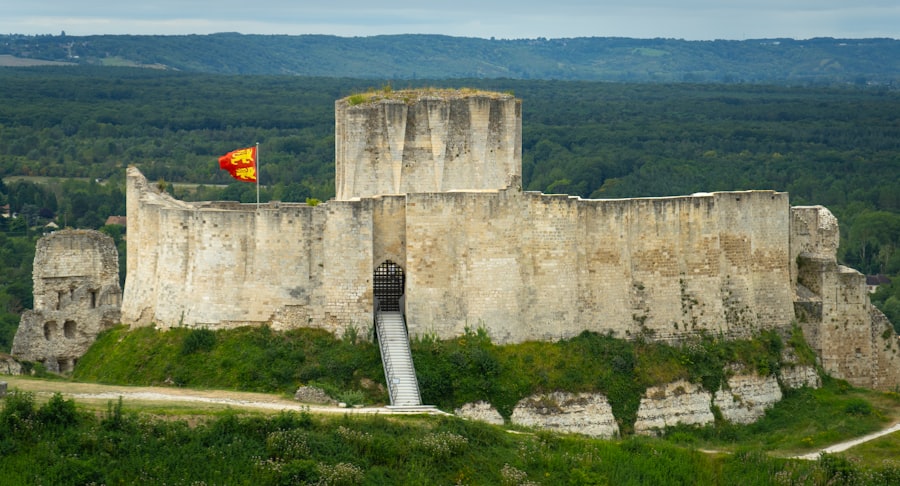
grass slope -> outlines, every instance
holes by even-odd
[[[797,329],[785,344],[777,333],[766,333],[746,341],[724,341],[706,335],[681,346],[668,346],[639,338],[631,342],[591,333],[554,343],[529,343],[495,346],[483,331],[472,331],[451,341],[423,337],[412,344],[425,399],[446,408],[477,399],[490,401],[507,417],[518,398],[543,390],[598,391],[607,394],[626,437],[615,441],[541,432],[510,433],[499,427],[447,417],[324,416],[287,412],[277,414],[195,411],[172,414],[139,415],[120,400],[99,414],[58,395],[38,406],[32,394],[14,391],[4,400],[0,414],[0,466],[7,484],[163,483],[170,484],[568,484],[898,484],[900,467],[885,456],[896,441],[891,435],[878,441],[870,452],[823,456],[819,461],[792,460],[784,457],[870,432],[900,418],[900,395],[856,389],[826,376],[824,388],[794,390],[754,425],[740,426],[721,421],[706,427],[673,427],[657,438],[627,436],[639,396],[647,386],[681,378],[715,387],[727,377],[728,364],[763,374],[776,372],[784,345],[792,346],[802,361],[813,359]],[[349,394],[369,403],[386,401],[377,348],[352,332],[339,339],[316,329],[276,333],[266,328],[242,328],[224,331],[174,329],[166,332],[118,327],[103,334],[76,367],[75,379],[125,384],[173,384],[182,386],[288,392],[301,383],[317,383],[336,395]]]
[[[124,325],[101,334],[86,355],[79,360],[73,375],[76,380],[115,384],[187,386],[197,388],[212,388],[292,394],[299,384],[315,384],[350,403],[367,402],[376,403],[388,400],[377,346],[351,335],[339,340],[322,330],[302,329],[281,333],[272,332],[268,327],[247,327],[224,331],[178,328],[160,332],[148,327],[129,331]]]

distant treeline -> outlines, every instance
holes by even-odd
[[[124,214],[124,170],[133,164],[179,198],[255,201],[254,185],[235,182],[217,167],[217,157],[237,148],[260,142],[262,200],[304,201],[308,198],[326,200],[334,195],[334,100],[353,93],[373,89],[419,87],[471,87],[511,92],[523,100],[523,185],[529,190],[602,198],[680,195],[704,191],[758,189],[789,191],[793,205],[823,204],[834,212],[842,224],[841,261],[868,274],[900,275],[900,126],[900,92],[882,88],[799,88],[757,85],[623,83],[465,79],[436,81],[397,81],[285,76],[232,76],[179,73],[144,69],[78,67],[0,68],[0,175],[7,179],[0,187],[0,206],[8,203],[19,218],[0,221],[0,227],[18,234],[54,221],[60,226],[101,227],[110,214]],[[900,283],[874,296],[896,324],[900,324]],[[77,181],[49,183],[47,178],[82,178]],[[31,176],[22,181],[8,176]]]
[[[320,35],[245,35],[229,33],[206,35],[157,36],[112,35],[68,36],[64,34],[40,36],[0,35],[0,55],[81,64],[113,66],[141,66],[182,71],[224,74],[289,74],[307,76],[400,79],[497,78],[612,81],[623,82],[694,82],[811,85],[900,85],[900,39],[774,39],[695,41],[676,39],[647,39],[596,37],[549,39],[489,39],[425,35],[391,35],[364,37],[343,37]]]

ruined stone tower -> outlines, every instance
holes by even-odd
[[[118,254],[112,238],[97,231],[83,230],[60,230],[42,238],[37,243],[33,269],[34,309],[23,313],[12,347],[12,355],[18,359],[43,363],[50,372],[70,372],[79,358],[85,353],[101,331],[108,329],[120,322],[121,291],[119,284]]]

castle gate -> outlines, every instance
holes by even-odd
[[[374,295],[379,305],[380,310],[385,311],[401,311],[400,299],[404,292],[405,275],[402,268],[390,260],[387,260],[375,269],[373,281],[374,289]]]

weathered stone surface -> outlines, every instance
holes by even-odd
[[[497,425],[504,425],[504,419],[496,409],[489,403],[482,401],[471,403],[467,403],[455,410],[455,414],[461,417]]]
[[[782,399],[782,393],[775,375],[763,377],[755,374],[733,376],[727,380],[727,387],[715,393],[713,402],[721,411],[723,418],[735,423],[746,424],[754,422],[764,415],[766,410]]]
[[[338,403],[324,392],[321,388],[310,386],[301,386],[295,391],[294,400],[304,403],[317,404],[324,404],[333,405]]]
[[[694,425],[704,425],[714,422],[714,417],[710,409],[711,395],[699,385],[680,380],[669,384],[648,388],[640,402],[635,425],[635,433],[649,435],[668,426],[679,424]]]
[[[336,199],[343,200],[387,194],[432,193],[459,190],[495,190],[507,188],[512,178],[521,178],[521,101],[508,94],[486,92],[445,90],[395,92],[374,97],[365,103],[351,104],[347,98],[335,102]]]
[[[0,353],[0,374],[5,375],[18,375],[22,374],[22,369],[20,363],[11,356],[4,353]]]
[[[40,239],[37,243],[33,268],[34,294],[34,310],[24,312],[13,342],[11,354],[19,360],[43,362],[48,371],[65,373],[72,371],[78,358],[84,354],[100,333],[120,322],[121,289],[119,285],[118,254],[112,238],[97,231],[89,230],[60,230]]]
[[[619,430],[606,397],[602,394],[555,392],[528,397],[520,401],[515,407],[511,417],[511,422],[515,424],[564,432],[577,433],[595,437],[612,437],[618,435]]]
[[[780,375],[782,383],[787,389],[797,389],[805,386],[811,388],[817,388],[821,387],[821,380],[814,366],[799,366],[793,366],[783,367],[780,371]]]
[[[845,379],[856,386],[887,390],[900,386],[900,346],[893,328],[883,314],[870,303],[864,275],[853,269],[839,265],[836,259],[836,249],[839,242],[839,227],[833,215],[823,206],[792,207],[792,236],[791,243],[792,279],[796,289],[795,308],[797,319],[809,344],[816,351],[824,371],[835,377]]]

